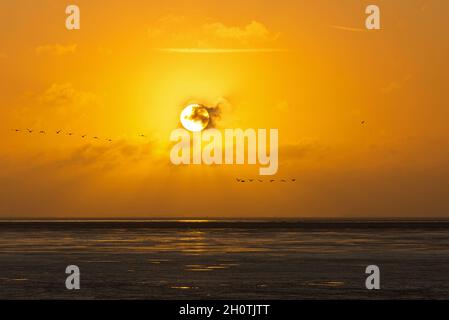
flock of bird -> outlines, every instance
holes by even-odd
[[[248,179],[236,178],[236,182],[239,183],[250,183],[257,182],[261,183],[266,182],[273,183],[278,182],[285,183],[290,182],[294,182],[298,181],[294,178],[284,179],[270,179],[266,180],[262,179]],[[359,123],[363,126],[367,124],[366,121],[363,120]]]
[[[18,129],[11,129],[17,133],[22,132],[27,132],[31,134],[35,132],[39,134],[47,134],[47,132],[43,130],[37,131],[28,128],[24,130]],[[65,135],[72,136],[76,134],[72,132],[65,132],[65,134],[62,130],[58,130],[54,132],[58,135],[67,134]],[[246,179],[248,180],[242,179],[237,179],[238,182],[247,182],[245,181],[253,182],[252,179]],[[89,136],[86,134],[84,134],[79,136],[82,138],[86,138]],[[93,136],[92,139],[98,140],[102,140],[97,136]],[[139,134],[138,136],[142,138],[146,138],[147,137],[143,134]],[[107,138],[103,140],[110,142],[114,141],[113,140],[109,138]],[[361,125],[365,125],[367,121],[361,121]],[[282,182],[286,182],[286,180],[284,179],[280,181]],[[295,182],[295,179],[289,179],[293,182]],[[273,181],[269,180],[271,181],[269,182],[275,182]],[[260,181],[258,182],[262,182],[264,181]]]
[[[247,183],[260,182],[258,183],[268,182],[272,183],[277,182],[287,183],[288,182],[296,182],[296,180],[295,178],[285,179],[266,179],[268,180],[260,179],[246,179],[236,178],[236,182],[241,183]]]
[[[13,129],[11,130],[17,133],[24,132],[30,134],[31,134],[35,133],[44,135],[48,132],[43,130],[38,131],[33,129],[26,128],[28,129],[21,130],[23,129]],[[63,130],[58,130],[54,132],[56,133],[54,134],[60,135],[75,136],[76,134],[72,132],[63,132]],[[90,138],[97,140],[104,140],[109,142],[113,142],[112,138],[107,138],[103,139],[97,136],[93,136]],[[79,135],[82,139],[90,137],[86,134],[81,134],[83,135]],[[143,134],[139,134],[138,136],[142,138],[146,138],[147,137]]]

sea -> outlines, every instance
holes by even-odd
[[[370,220],[336,219],[199,220],[48,220],[0,221],[0,299],[85,299],[230,300],[249,299],[253,300],[356,299],[449,299],[449,220],[422,219],[418,220],[376,219]],[[80,290],[66,289],[66,269],[71,264],[80,269]],[[366,288],[367,267],[373,265],[379,268],[380,288],[371,290]]]

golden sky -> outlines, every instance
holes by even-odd
[[[353,0],[330,1],[320,0],[288,1],[202,1],[81,0],[70,2],[59,0],[2,0],[0,4],[0,119],[2,135],[0,142],[0,218],[69,218],[235,217],[416,217],[449,216],[449,104],[449,61],[449,2],[434,0],[357,1]],[[191,102],[212,106],[219,104],[222,112],[216,128],[279,128],[279,150],[280,164],[275,183],[238,183],[235,178],[258,179],[258,166],[174,166],[169,162],[170,132],[179,126],[179,113]],[[365,6],[373,3],[380,5],[382,30],[364,30]],[[81,9],[81,30],[68,31],[65,27],[65,7],[76,3]],[[295,178],[296,182],[280,183],[284,178]]]

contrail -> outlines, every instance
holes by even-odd
[[[366,29],[350,27],[336,25],[332,25],[329,27],[336,29],[345,31],[360,32],[364,32],[368,30]]]

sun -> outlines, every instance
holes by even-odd
[[[205,129],[208,125],[210,120],[210,116],[208,111],[206,107],[202,105],[198,104],[191,104],[186,107],[182,110],[180,117],[180,121],[184,128],[192,132],[199,132]]]

